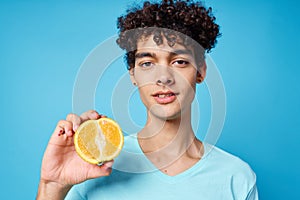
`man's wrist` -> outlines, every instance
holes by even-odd
[[[37,197],[36,199],[39,200],[58,200],[62,199],[63,200],[64,198],[67,194],[70,189],[71,189],[72,185],[63,185],[59,183],[50,181],[40,180]]]

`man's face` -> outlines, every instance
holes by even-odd
[[[190,49],[178,43],[171,47],[168,44],[165,38],[163,44],[157,45],[153,40],[151,35],[149,37],[139,40],[137,44],[137,49],[135,57],[135,67],[131,71],[131,79],[138,86],[141,99],[150,114],[156,117],[166,120],[174,119],[178,117],[186,111],[190,111],[190,107],[195,94],[195,87],[196,83],[200,78],[200,73],[197,73],[197,69],[194,56],[194,52]],[[201,76],[204,77],[205,74]]]

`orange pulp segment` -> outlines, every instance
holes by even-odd
[[[107,118],[101,118],[97,120],[89,120],[83,123],[78,129],[75,134],[74,139],[74,143],[77,154],[84,160],[92,164],[101,164],[102,162],[111,160],[118,156],[123,146],[124,138],[120,126],[116,122],[111,119]]]

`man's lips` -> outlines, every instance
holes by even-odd
[[[167,104],[172,102],[176,100],[178,93],[175,93],[171,91],[161,91],[157,92],[152,95],[157,102],[157,103],[162,104]]]

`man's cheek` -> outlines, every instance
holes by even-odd
[[[153,73],[149,72],[150,73],[144,72],[142,73],[141,73],[137,76],[136,77],[136,81],[138,82],[139,86],[139,87],[143,87],[148,85],[153,84],[156,82],[156,77]]]

